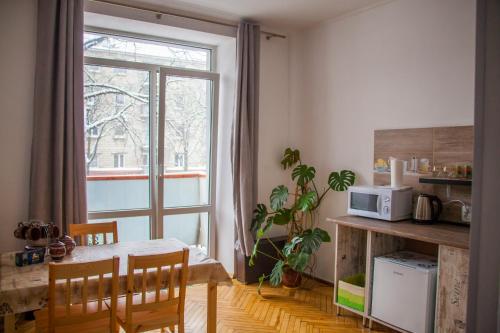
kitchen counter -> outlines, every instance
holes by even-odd
[[[354,228],[368,230],[385,234],[422,241],[441,245],[445,245],[465,249],[469,249],[469,228],[465,226],[446,224],[422,225],[412,223],[411,220],[407,220],[395,222],[391,222],[374,219],[355,216],[343,216],[334,218],[327,218],[327,221]]]

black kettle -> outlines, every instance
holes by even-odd
[[[414,222],[421,224],[429,224],[433,223],[437,221],[442,211],[442,202],[437,196],[425,194],[420,194],[418,197],[416,206],[414,214]]]

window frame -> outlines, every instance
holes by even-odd
[[[201,70],[173,67],[122,60],[84,56],[84,65],[115,67],[138,70],[143,70],[149,72],[149,160],[149,174],[150,204],[149,208],[125,210],[101,211],[88,211],[88,220],[113,219],[131,217],[149,217],[150,225],[150,239],[163,238],[163,218],[167,215],[173,215],[197,213],[209,213],[208,255],[215,256],[215,213],[216,195],[217,153],[219,90],[219,74],[215,72],[216,66],[216,47],[207,45],[125,32],[85,26],[85,32],[106,34],[180,45],[185,47],[202,48],[210,51],[210,70]],[[190,77],[200,79],[206,79],[212,81],[212,93],[210,126],[211,130],[209,167],[210,173],[209,191],[210,199],[209,203],[205,205],[167,208],[163,207],[163,187],[159,179],[159,158],[163,140],[160,125],[162,118],[165,114],[164,106],[157,105],[156,96],[163,94],[162,89],[162,75]],[[163,100],[160,96],[158,102]]]
[[[206,70],[200,70],[202,71],[211,72],[213,73],[217,71],[217,46],[206,44],[170,38],[145,34],[130,32],[85,25],[84,32],[109,35],[128,38],[140,39],[157,43],[163,43],[172,44],[188,48],[197,49],[204,49],[210,51],[210,68]],[[185,69],[191,70],[192,69],[177,67],[171,67],[162,65],[150,64],[154,66],[174,68]],[[103,57],[98,59],[104,59]]]

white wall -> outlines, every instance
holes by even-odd
[[[370,184],[372,180],[373,133],[375,129],[460,125],[473,124],[475,28],[475,0],[426,0],[416,1],[398,0],[341,19],[328,21],[292,37],[290,70],[291,82],[291,130],[294,135],[292,141],[302,147],[305,162],[317,166],[317,179],[325,184],[330,170],[349,168],[358,174],[358,183]],[[333,193],[323,204],[320,214],[321,225],[333,235],[333,226],[323,221],[327,218],[346,214],[346,193]],[[318,255],[317,277],[333,281],[333,244],[323,245]]]
[[[289,107],[289,39],[273,38],[268,40],[262,35],[261,42],[260,76],[259,132],[258,177],[258,201],[269,205],[269,196],[273,188],[281,184],[288,185],[291,176],[282,170],[280,163],[283,152],[290,144]],[[272,229],[269,235],[274,236],[283,234],[283,228],[278,227]]]
[[[0,57],[0,152],[1,159],[0,168],[0,236],[0,252],[22,247],[22,243],[13,237],[13,231],[18,222],[28,218],[28,197],[32,119],[36,33],[36,1],[30,0],[2,0],[0,4],[0,39],[3,45]]]

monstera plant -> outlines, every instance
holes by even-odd
[[[256,234],[256,240],[250,260],[250,266],[254,266],[257,256],[262,255],[276,260],[275,266],[269,275],[262,275],[259,279],[259,291],[264,280],[269,278],[271,285],[276,286],[282,283],[287,287],[296,287],[300,285],[302,273],[311,268],[311,260],[323,242],[331,242],[328,232],[316,226],[319,207],[330,190],[337,191],[345,191],[350,186],[354,184],[355,174],[349,170],[344,170],[330,173],[327,186],[320,189],[315,181],[316,171],[314,167],[302,163],[299,150],[287,148],[284,153],[281,165],[286,170],[291,168],[291,178],[294,183],[294,190],[291,194],[286,185],[280,185],[274,188],[271,193],[269,206],[259,203],[255,209],[251,229]],[[288,232],[287,243],[280,249],[267,235],[273,225],[285,226]],[[259,248],[261,239],[265,239],[274,247],[275,255],[263,252]]]

